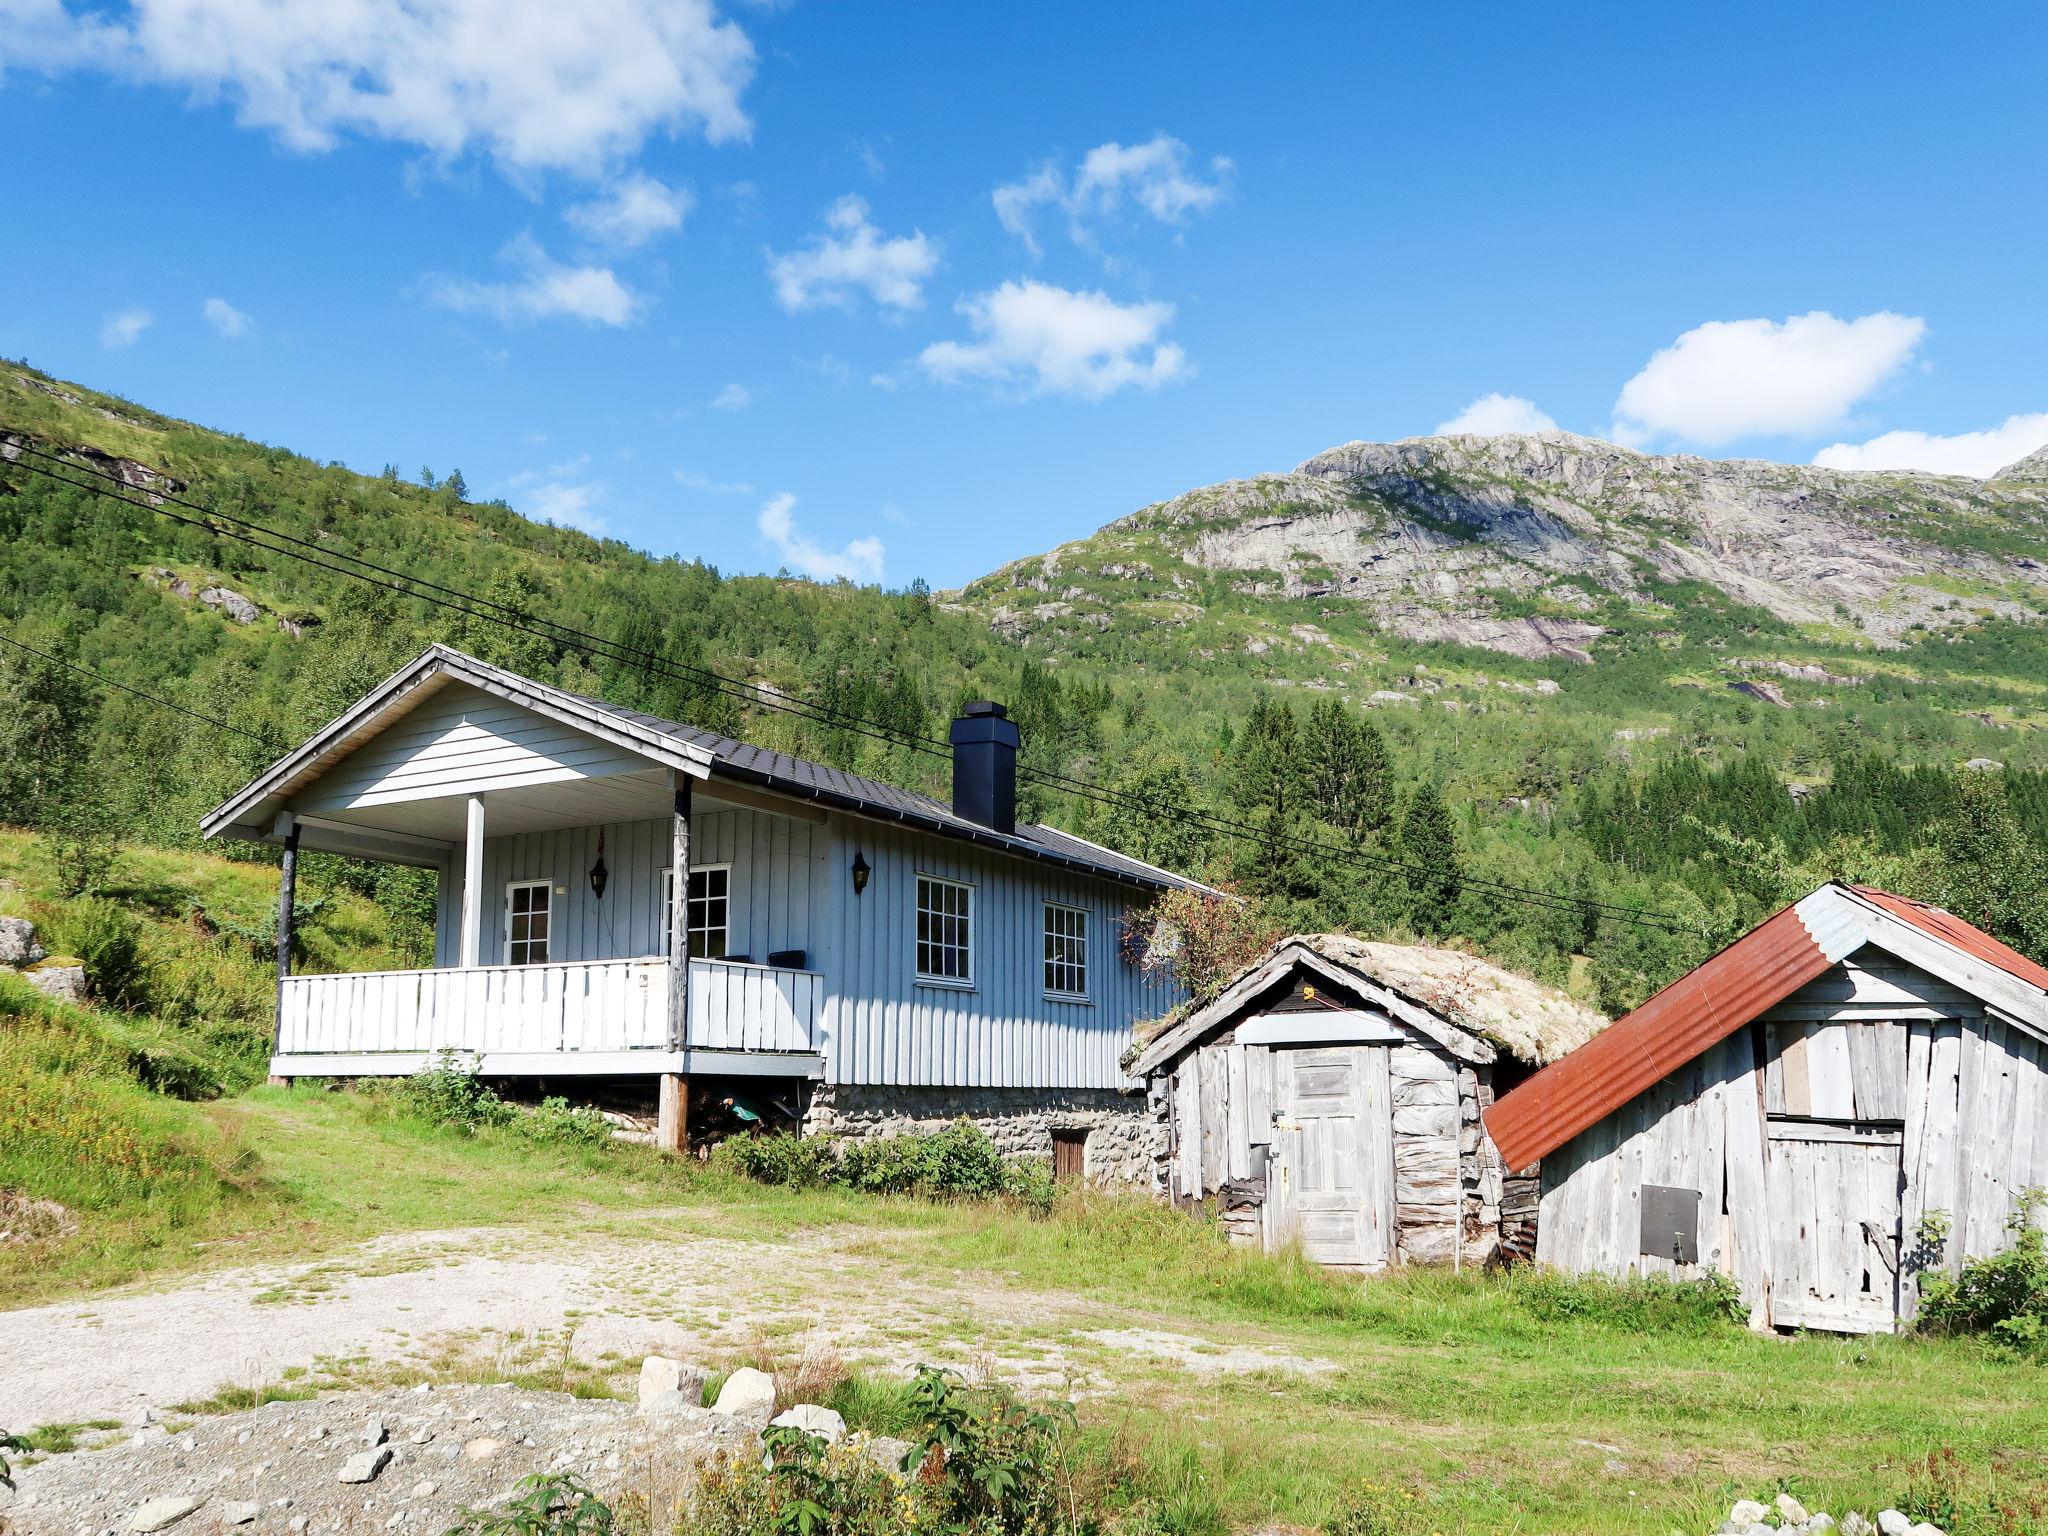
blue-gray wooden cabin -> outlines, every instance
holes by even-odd
[[[953,726],[954,804],[565,691],[435,645],[205,818],[205,836],[267,842],[284,848],[275,1077],[409,1074],[454,1050],[488,1077],[642,1076],[660,1079],[663,1139],[680,1143],[686,1077],[757,1078],[765,1094],[813,1083],[923,1088],[1125,1091],[1133,1085],[1120,1066],[1136,1021],[1161,1015],[1179,1000],[1171,984],[1131,963],[1118,939],[1129,910],[1190,881],[1067,833],[1014,821],[1017,730],[998,705],[975,705]],[[432,969],[340,975],[289,975],[289,919],[298,851],[321,850],[438,871],[439,901]],[[688,953],[687,986],[677,987],[676,953]]]

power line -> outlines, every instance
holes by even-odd
[[[518,608],[387,567],[359,556],[328,550],[308,540],[165,493],[146,491],[138,498],[129,483],[26,442],[17,452],[44,461],[22,465],[48,478],[218,536],[236,538],[270,554],[280,555],[487,623],[518,631],[593,658],[704,685],[741,702],[928,755],[949,756],[945,745],[732,678],[530,614]],[[1442,873],[1372,852],[1283,833],[1264,832],[1210,814],[1075,777],[1019,765],[1024,777],[1094,803],[1186,823],[1216,835],[1328,857],[1399,874],[1434,876]],[[1555,911],[1587,912],[1597,918],[1688,932],[1691,927],[1672,914],[1633,909],[1587,897],[1462,874],[1460,885]],[[167,510],[166,503],[188,509],[195,517]]]
[[[120,682],[81,664],[41,650],[5,635],[0,635],[0,643],[90,678],[108,688],[120,691],[158,707],[181,715],[203,724],[260,742],[268,742],[260,734],[218,719]]]

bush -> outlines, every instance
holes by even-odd
[[[827,1448],[823,1441],[788,1427],[768,1430],[768,1464],[752,1458],[720,1462],[705,1472],[684,1509],[680,1530],[687,1536],[874,1536],[921,1531],[971,1532],[978,1536],[1080,1536],[1104,1529],[1112,1490],[1104,1479],[1083,1476],[1074,1413],[1070,1404],[1031,1408],[1001,1388],[968,1389],[953,1373],[920,1366],[908,1391],[912,1449],[899,1468],[884,1467],[858,1443]]]
[[[2048,1352],[2048,1244],[2036,1215],[2048,1201],[2048,1192],[2032,1187],[2019,1194],[2015,1210],[2005,1223],[2010,1245],[1995,1255],[1965,1261],[1958,1276],[1932,1272],[1921,1277],[1919,1326],[1927,1331],[1953,1335],[1983,1334],[2008,1347],[2027,1352]],[[1927,1231],[1946,1235],[1946,1223],[1938,1219],[1924,1224]]]
[[[520,1494],[499,1513],[470,1509],[447,1536],[611,1536],[615,1526],[615,1512],[572,1474],[544,1473],[531,1475],[520,1482]]]
[[[59,949],[80,959],[90,991],[97,1001],[111,1006],[130,1007],[143,1002],[145,971],[141,950],[141,922],[129,912],[111,900],[93,898],[71,903],[54,926],[53,939]]]
[[[938,1198],[1012,1199],[1041,1210],[1049,1209],[1055,1192],[1050,1167],[1004,1158],[984,1131],[963,1118],[938,1131],[905,1133],[842,1145],[824,1137],[801,1137],[785,1132],[735,1137],[720,1145],[721,1158],[738,1171],[763,1183],[803,1188],[837,1186],[872,1194],[918,1194]]]
[[[397,1091],[402,1108],[414,1118],[474,1135],[487,1131],[504,1131],[535,1144],[600,1148],[610,1145],[610,1124],[594,1109],[572,1106],[558,1095],[545,1098],[537,1108],[527,1109],[504,1099],[451,1051],[439,1057],[436,1064],[405,1079]]]

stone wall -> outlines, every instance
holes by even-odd
[[[1089,1179],[1119,1182],[1141,1181],[1150,1177],[1153,1157],[1150,1126],[1140,1097],[1099,1089],[978,1088],[820,1085],[812,1097],[804,1118],[803,1133],[865,1139],[913,1131],[934,1131],[964,1116],[985,1131],[1004,1155],[1051,1161],[1054,1130],[1086,1130],[1085,1171]]]

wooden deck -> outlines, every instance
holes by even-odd
[[[278,1042],[271,1071],[283,1077],[403,1075],[452,1050],[489,1075],[593,1075],[684,1072],[817,1076],[824,978],[816,972],[725,961],[690,960],[686,1039],[678,1045],[667,1038],[671,964],[656,957],[523,966],[496,966],[288,977],[281,983]]]

